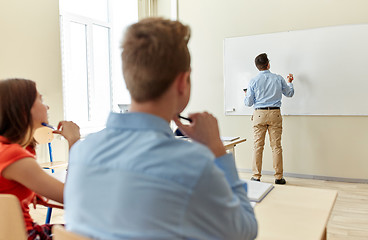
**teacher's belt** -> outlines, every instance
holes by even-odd
[[[255,108],[255,110],[271,110],[280,109],[280,107],[264,107],[260,108]]]

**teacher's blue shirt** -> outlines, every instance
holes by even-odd
[[[271,73],[268,69],[264,71],[260,71],[258,75],[251,80],[249,84],[244,102],[246,106],[250,106],[254,105],[254,108],[271,107],[281,107],[281,99],[283,94],[287,97],[293,97],[294,93],[293,83],[286,83],[285,79],[281,76],[276,74]]]
[[[141,113],[111,113],[105,130],[90,135],[83,141],[77,142],[71,149],[67,180],[64,192],[64,200],[66,229],[92,238],[103,239],[253,239],[257,236],[257,224],[253,210],[247,197],[243,182],[239,180],[233,156],[229,154],[216,158],[210,150],[204,145],[175,138],[167,122],[157,116]]]

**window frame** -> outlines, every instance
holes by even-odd
[[[87,111],[88,117],[88,121],[80,122],[75,122],[80,125],[82,137],[90,133],[98,131],[104,128],[106,124],[106,120],[94,121],[91,112],[94,107],[93,102],[98,100],[94,90],[94,81],[95,83],[94,73],[93,26],[98,26],[108,28],[108,39],[109,77],[108,81],[109,87],[109,112],[114,111],[118,112],[122,110],[117,106],[130,104],[130,97],[129,92],[124,90],[129,96],[119,95],[114,88],[121,85],[120,81],[124,81],[116,73],[119,63],[116,59],[116,54],[113,53],[116,43],[115,35],[122,29],[114,29],[114,9],[111,8],[115,4],[114,0],[106,0],[107,6],[107,17],[106,21],[84,16],[80,14],[69,12],[64,10],[60,7],[59,15],[60,19],[60,34],[62,62],[63,96],[64,110],[64,119],[69,120],[73,120],[72,111],[68,110],[69,102],[74,100],[68,99],[66,92],[73,87],[70,83],[69,76],[71,69],[71,59],[66,59],[71,57],[70,31],[71,27],[66,25],[70,23],[78,23],[86,26],[86,47],[87,103],[88,107]],[[137,20],[151,16],[157,16],[157,0],[136,0],[137,11]],[[73,105],[78,103],[71,102]],[[124,96],[123,98],[118,96]]]
[[[88,111],[88,122],[79,123],[82,135],[83,135],[103,129],[105,127],[106,121],[101,122],[93,120],[93,116],[91,114],[94,102],[94,101],[98,100],[94,93],[94,84],[95,80],[94,75],[94,65],[93,34],[93,26],[98,26],[108,28],[108,34],[109,76],[108,82],[109,84],[109,111],[113,110],[113,92],[112,88],[113,84],[112,73],[112,51],[111,47],[112,43],[112,24],[108,13],[108,22],[103,21],[60,10],[60,27],[61,35],[62,61],[63,96],[64,109],[64,117],[67,121],[72,119],[67,110],[68,103],[71,99],[67,99],[65,92],[69,86],[68,76],[68,72],[71,68],[70,66],[71,62],[68,58],[67,53],[71,51],[70,41],[66,40],[65,35],[70,35],[70,26],[66,26],[67,24],[72,23],[82,24],[86,26],[86,47],[87,81]],[[111,8],[109,3],[108,10]]]

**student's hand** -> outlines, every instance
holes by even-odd
[[[53,131],[53,133],[60,134],[67,139],[67,140],[69,144],[69,150],[72,146],[72,145],[80,139],[80,129],[78,125],[71,121],[60,121],[58,125],[57,130]]]
[[[294,79],[293,74],[290,73],[287,77],[289,83],[291,83]]]
[[[49,203],[49,199],[46,198],[38,194],[35,194],[32,202],[34,209],[36,209],[36,205],[39,204],[37,205],[42,205],[47,207],[63,209],[63,205],[55,204],[53,204]]]
[[[227,153],[220,137],[217,120],[214,116],[206,112],[202,112],[204,113],[199,113],[189,114],[189,118],[193,120],[190,125],[186,125],[182,124],[178,117],[175,117],[174,120],[179,129],[185,133],[189,137],[196,141],[197,141],[205,145],[213,152],[216,157],[219,157]]]
[[[36,205],[39,204],[45,206],[47,206],[48,200],[48,199],[37,194],[35,194],[33,198],[32,205],[33,203],[33,208],[36,209]]]

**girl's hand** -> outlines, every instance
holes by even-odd
[[[42,205],[47,206],[48,199],[37,194],[35,194],[33,198],[32,204],[33,204],[34,209],[36,209],[36,205],[38,204]]]
[[[60,134],[69,142],[69,150],[72,146],[72,145],[80,139],[80,129],[78,125],[71,121],[60,121],[58,125],[57,130],[53,131],[53,133]]]

